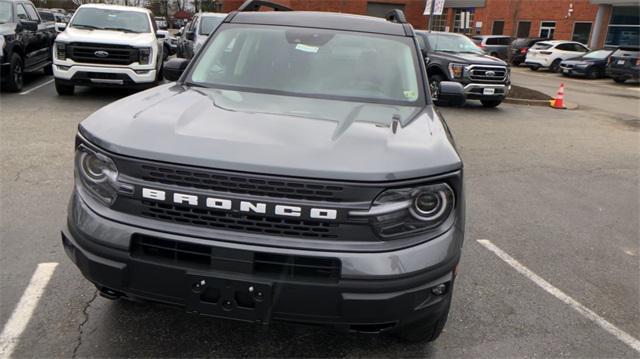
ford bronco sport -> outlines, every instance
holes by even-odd
[[[172,59],[165,64],[167,80],[178,80],[128,97],[100,109],[80,124],[76,140],[75,185],[61,239],[67,254],[103,296],[164,303],[183,307],[189,313],[261,323],[276,321],[321,324],[351,332],[392,332],[407,340],[434,340],[443,329],[449,311],[464,234],[463,166],[446,124],[431,102],[425,68],[412,28],[399,10],[384,19],[343,14],[287,11],[282,5],[250,0],[228,16],[192,60]],[[463,97],[461,84],[442,82],[441,96]],[[255,11],[261,4],[281,11]]]

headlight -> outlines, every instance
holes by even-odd
[[[100,153],[95,152],[83,146],[79,146],[76,152],[76,162],[75,167],[76,177],[92,195],[103,202],[107,205],[111,205],[115,201],[117,194],[116,187],[118,172],[114,162],[108,157]]]
[[[450,63],[449,65],[449,69],[450,75],[452,79],[462,78],[463,76],[464,69],[465,65],[461,64]]]
[[[581,68],[585,68],[589,66],[589,64],[587,63],[578,63],[577,62],[576,67]]]
[[[143,65],[152,63],[151,62],[151,48],[140,48],[139,51],[139,64]]]
[[[441,183],[412,188],[392,189],[385,191],[377,197],[369,211],[350,211],[351,216],[368,216],[375,231],[380,237],[386,239],[408,235],[435,229],[443,224],[450,218],[455,206],[455,195],[449,184]]]
[[[60,60],[66,60],[66,43],[56,42],[56,58]]]

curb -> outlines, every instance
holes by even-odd
[[[513,104],[533,106],[550,107],[549,100],[535,100],[516,98],[506,98],[502,101],[505,103],[509,103]],[[575,103],[565,102],[566,109],[571,110],[576,110],[579,106]]]

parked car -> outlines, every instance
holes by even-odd
[[[624,46],[619,48],[610,56],[608,64],[606,68],[606,74],[616,82],[622,83],[630,79],[639,79],[640,75],[640,48],[633,46]]]
[[[476,36],[472,36],[471,39],[483,50],[490,55],[504,60],[508,59],[509,55],[509,50],[512,39],[508,36],[496,35],[480,35]]]
[[[548,40],[547,38],[537,37],[535,38],[518,38],[513,41],[510,46],[511,56],[511,62],[514,66],[518,66],[524,62],[528,51],[536,42]]]
[[[41,9],[43,10],[37,10],[43,22],[47,22],[51,24],[57,33],[63,32],[66,27],[67,23],[66,17],[63,13],[49,10]]]
[[[167,20],[163,17],[156,17],[154,18],[157,28],[161,30],[166,30],[168,29],[168,25]]]
[[[496,107],[504,100],[510,87],[510,69],[507,63],[495,57],[487,55],[480,49],[467,37],[463,35],[445,32],[416,31],[418,42],[422,49],[423,55],[427,64],[427,71],[431,87],[432,95],[438,102],[438,84],[443,81],[455,81],[461,83],[464,87],[464,92],[467,99],[480,100],[484,107]]]
[[[539,42],[529,49],[526,56],[525,63],[533,72],[541,68],[549,68],[550,71],[559,73],[562,60],[579,57],[591,50],[582,44],[574,41],[554,40],[548,40]]]
[[[139,88],[146,88],[154,85],[162,79],[161,74],[164,46],[163,39],[158,39],[154,30],[155,24],[151,11],[143,8],[98,4],[86,4],[79,7],[66,30],[57,36],[54,60],[54,72],[56,91],[61,95],[72,95],[76,86],[126,87]]]
[[[0,0],[0,36],[2,45],[0,49],[0,80],[2,89],[9,91],[21,91],[24,81],[24,73],[35,72],[44,69],[45,73],[51,74],[52,56],[52,47],[56,34],[54,28],[42,21],[33,3],[25,0]]]
[[[199,13],[194,15],[193,19],[185,28],[184,37],[178,40],[182,42],[182,50],[179,54],[179,57],[190,59],[197,53],[204,43],[211,32],[221,24],[227,14],[219,13]]]
[[[567,60],[563,60],[560,64],[561,73],[566,76],[582,76],[593,79],[604,77],[606,72],[606,66],[610,57],[615,50],[616,49],[597,49],[589,52],[582,56]]]
[[[247,1],[215,31],[215,35],[191,60],[175,58],[165,64],[167,80],[176,81],[123,99],[96,112],[80,123],[76,139],[75,184],[61,238],[66,253],[105,298],[141,299],[173,305],[194,314],[266,324],[275,321],[321,324],[354,332],[390,332],[408,341],[433,341],[441,334],[447,320],[465,233],[463,165],[446,122],[431,103],[414,32],[399,9],[384,19],[327,12],[296,12],[262,1]],[[460,83],[443,82],[441,95],[464,100]],[[282,11],[245,11],[266,4]]]

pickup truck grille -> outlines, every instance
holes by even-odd
[[[481,82],[501,83],[505,81],[507,75],[507,71],[506,67],[498,66],[472,66],[469,71],[469,77],[472,81]]]
[[[82,63],[107,64],[116,65],[129,65],[139,60],[139,49],[125,45],[111,45],[87,43],[72,43],[67,46],[68,57],[75,62]],[[95,53],[100,53],[101,52],[107,56],[99,56]]]

